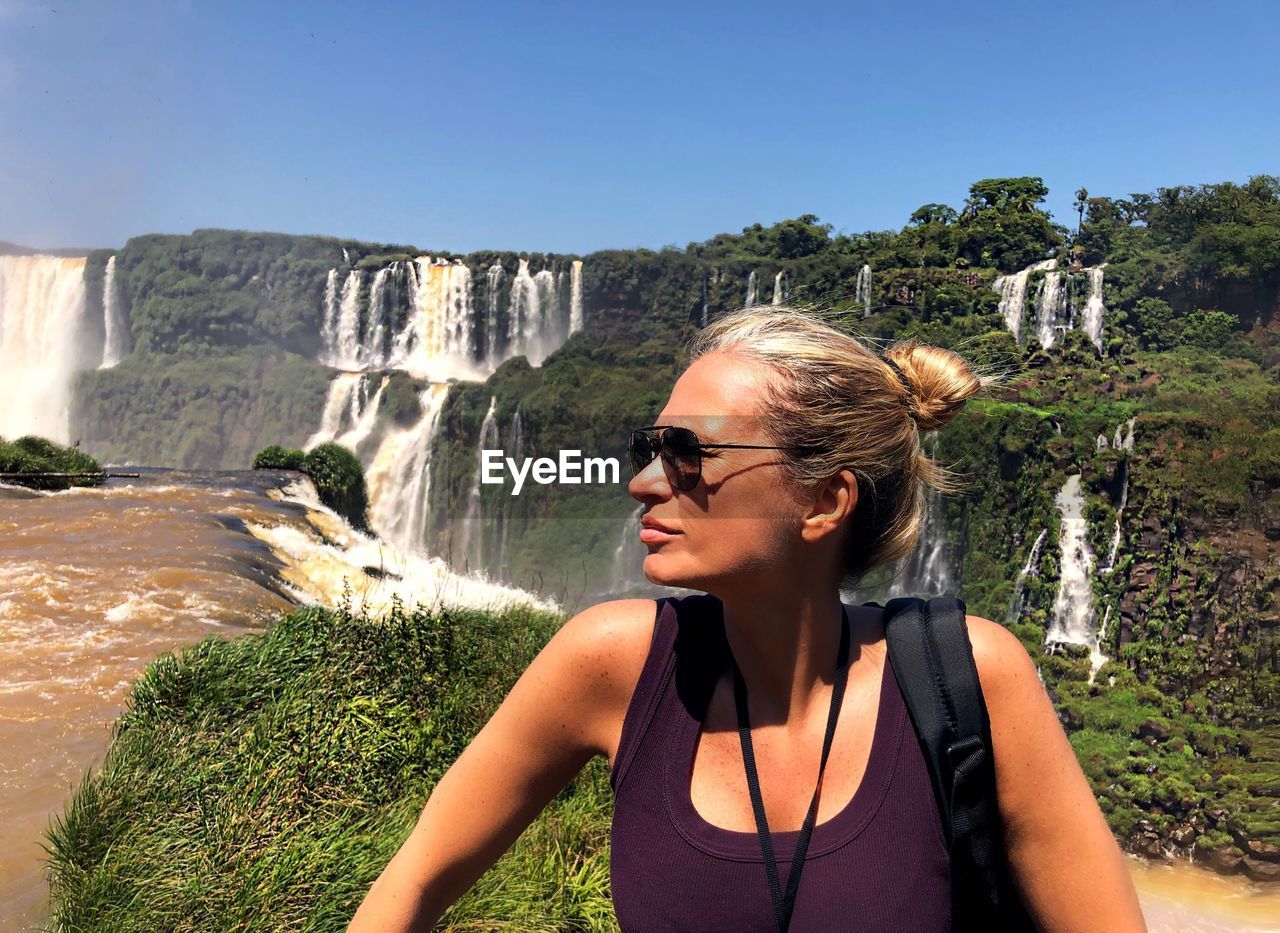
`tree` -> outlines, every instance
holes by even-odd
[[[909,223],[921,226],[932,223],[940,223],[944,225],[954,223],[958,220],[959,216],[953,208],[945,204],[930,203],[922,206],[912,213]]]
[[[1077,234],[1079,234],[1083,221],[1084,212],[1088,201],[1088,192],[1086,188],[1082,187],[1075,192],[1075,204],[1078,214],[1078,219]]]

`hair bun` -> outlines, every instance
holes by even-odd
[[[923,344],[913,339],[894,344],[883,355],[884,362],[892,369],[907,392],[906,405],[921,432],[938,431],[952,420],[968,399],[980,391],[984,383],[966,360],[951,350]]]

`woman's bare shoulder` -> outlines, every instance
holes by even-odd
[[[556,638],[567,638],[572,650],[600,679],[601,703],[611,708],[617,707],[624,711],[638,681],[651,645],[657,613],[657,601],[653,599],[634,598],[610,600],[595,604],[579,612],[568,621]]]

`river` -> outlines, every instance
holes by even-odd
[[[88,768],[99,764],[130,684],[152,658],[212,634],[228,637],[260,629],[272,619],[302,603],[337,604],[347,580],[356,606],[382,611],[396,594],[405,604],[451,602],[496,608],[513,601],[559,609],[553,600],[453,573],[442,561],[405,553],[359,533],[318,502],[310,484],[291,473],[271,471],[208,472],[129,467],[143,476],[51,494],[0,485],[0,832],[9,843],[0,852],[0,930],[37,930],[49,912],[42,866],[43,833]],[[1185,865],[1156,865],[1133,859],[1133,873],[1152,932],[1280,931],[1280,893]]]

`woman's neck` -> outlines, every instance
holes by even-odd
[[[720,598],[724,608],[725,635],[750,697],[753,725],[792,723],[799,729],[827,698],[834,679],[843,615],[838,589],[787,587],[769,593],[729,594]],[[855,623],[850,646],[850,664],[859,654],[859,632]]]

